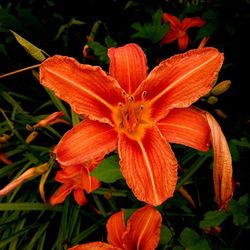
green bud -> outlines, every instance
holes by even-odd
[[[217,97],[213,96],[209,96],[207,100],[207,103],[212,104],[210,105],[217,103],[218,99]]]
[[[215,96],[222,94],[228,90],[231,84],[231,81],[230,80],[226,80],[224,81],[223,81],[218,84],[211,90],[211,94],[213,95],[217,95]]]

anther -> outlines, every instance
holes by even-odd
[[[143,91],[141,95],[141,99],[143,100],[146,96],[147,95],[147,91]]]
[[[131,102],[134,102],[134,96],[131,95],[129,98],[130,103]]]

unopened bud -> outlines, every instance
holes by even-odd
[[[218,98],[214,96],[209,96],[207,100],[207,103],[212,105],[213,104],[217,103],[218,102]]]
[[[6,153],[0,152],[0,161],[1,161],[6,164],[8,165],[12,164],[12,161],[8,159],[8,155]]]
[[[10,136],[6,134],[2,134],[4,135],[0,136],[0,143],[2,143],[2,144],[7,142],[10,138]]]
[[[33,128],[46,127],[53,124],[58,123],[65,123],[69,124],[66,120],[60,119],[64,114],[64,113],[60,111],[61,112],[55,112],[51,114],[47,117],[44,119],[43,119],[33,126]]]
[[[227,119],[228,117],[224,112],[219,109],[216,109],[214,110],[216,114],[220,117],[224,119]]]
[[[26,139],[25,142],[29,144],[30,143],[37,137],[38,133],[37,131],[33,131],[33,133],[32,131]]]
[[[211,90],[211,94],[214,95],[220,95],[227,91],[229,88],[231,84],[231,81],[230,80],[227,80],[223,81],[218,84]]]
[[[0,191],[0,196],[3,196],[14,190],[16,188],[22,185],[23,183],[24,182],[33,177],[35,177],[41,175],[47,171],[48,171],[49,166],[48,163],[45,163],[41,165],[36,167],[31,168],[22,173],[19,177],[15,179],[8,184],[2,189]]]

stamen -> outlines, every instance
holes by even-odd
[[[126,116],[124,109],[124,105],[120,102],[119,101],[118,105],[120,109],[120,111],[122,118],[122,126],[126,128],[128,128],[127,114]]]
[[[137,123],[135,128],[139,128],[138,127],[141,122],[143,111],[144,108],[143,105],[140,105],[140,111],[137,119]]]
[[[141,95],[141,99],[144,100],[147,94],[147,91],[143,91]]]
[[[134,102],[134,96],[132,94],[129,98],[130,103],[131,102]]]

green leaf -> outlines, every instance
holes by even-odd
[[[102,45],[99,42],[91,41],[87,43],[89,47],[93,50],[94,54],[99,58],[99,60],[104,62],[107,63],[109,62],[109,58],[107,54],[108,48]]]
[[[215,227],[219,226],[230,214],[225,212],[224,210],[220,211],[211,211],[207,212],[204,216],[204,219],[200,222],[199,226],[200,228]]]
[[[117,155],[112,155],[103,160],[90,174],[90,175],[95,177],[101,181],[105,183],[112,183],[118,180],[123,178],[122,172],[121,174],[119,163],[118,164],[119,159]]]
[[[42,61],[46,59],[47,53],[34,45],[16,33],[14,31],[10,30],[12,32],[16,39],[32,57],[41,62]]]
[[[203,238],[197,233],[193,230],[189,228],[185,228],[181,234],[180,235],[182,245],[186,248],[184,249],[193,250],[209,250],[211,249],[207,241]]]
[[[0,203],[0,211],[18,210],[39,211],[49,210],[56,211],[60,211],[62,210],[60,206],[58,206],[51,208],[42,203],[36,203],[30,202],[20,203],[17,202],[13,203]]]
[[[86,23],[81,21],[82,20],[78,20],[73,17],[69,22],[60,26],[57,33],[54,38],[54,40],[58,39],[66,29],[70,28],[72,26],[79,25],[83,25]]]
[[[133,213],[137,210],[136,208],[132,208],[130,209],[122,209],[124,212],[124,219],[126,225],[129,218],[130,218]]]
[[[132,38],[141,38],[149,40],[155,43],[159,42],[167,32],[169,28],[169,24],[168,23],[162,24],[162,17],[163,13],[161,9],[155,12],[155,13],[152,17],[152,22],[150,23],[141,24],[138,22],[133,23],[131,27],[138,31],[132,35]]]
[[[241,137],[240,140],[234,139],[233,139],[229,142],[237,146],[249,149],[250,147],[250,143],[247,138],[243,137]]]
[[[216,30],[218,27],[218,23],[214,21],[212,21],[207,23],[202,27],[200,28],[197,35],[195,39],[196,41],[202,39],[202,38],[211,36]]]
[[[105,39],[105,44],[106,44],[108,48],[115,47],[117,46],[117,42],[110,37],[111,36],[106,36]]]
[[[231,212],[233,217],[233,221],[234,225],[239,226],[243,226],[243,225],[248,223],[249,221],[249,215],[248,210],[249,198],[248,194],[244,194],[246,195],[241,196],[238,201],[236,201],[232,199],[229,204],[228,207],[229,211]]]
[[[173,237],[173,236],[169,228],[166,226],[162,224],[161,229],[160,235],[160,239],[159,244],[164,245],[164,246],[168,245]]]

